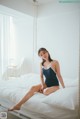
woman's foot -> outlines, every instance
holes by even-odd
[[[7,110],[9,111],[20,110],[20,106],[15,106],[13,107]]]

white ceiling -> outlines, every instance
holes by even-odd
[[[33,4],[34,2],[32,1],[35,1],[39,4],[45,4],[49,2],[53,1],[55,0],[26,0],[30,3]]]

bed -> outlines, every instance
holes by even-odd
[[[35,95],[29,99],[26,103],[22,105],[21,110],[12,112],[15,114],[17,114],[22,117],[27,117],[31,119],[78,119],[78,110],[79,106],[78,101],[78,78],[73,78],[75,79],[69,78],[64,78],[64,81],[66,88],[63,89],[60,85],[60,89],[53,93],[47,96],[44,95],[40,93],[35,93]],[[6,112],[8,108],[11,107],[17,103],[27,92],[31,86],[35,85],[40,83],[40,78],[39,74],[31,73],[27,73],[29,74],[25,74],[18,77],[9,77],[8,80],[0,80],[0,103],[4,108],[5,106]]]

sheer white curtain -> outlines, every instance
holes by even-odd
[[[13,63],[13,61],[15,58],[15,43],[14,36],[14,32],[13,21],[12,23],[13,18],[11,16],[7,15],[0,14],[0,76],[2,76],[2,75],[8,66],[12,63]]]
[[[36,29],[37,31],[37,26],[35,26],[37,22],[36,19],[36,15],[34,19],[33,20],[33,16],[28,15],[12,9],[2,6],[0,6],[0,76],[5,72],[7,68],[12,66],[13,69],[17,69],[15,68],[21,67],[21,64],[24,64],[22,59],[26,59],[26,65],[22,67],[21,72],[23,69],[23,73],[32,72],[33,56],[34,56],[33,54],[36,49],[37,42],[38,41],[34,42],[36,41],[33,41],[37,39]],[[34,23],[34,27],[33,29],[33,25]],[[35,31],[33,34],[34,29]]]

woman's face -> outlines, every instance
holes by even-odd
[[[39,55],[42,59],[47,60],[48,58],[48,52],[46,51],[40,51]]]

